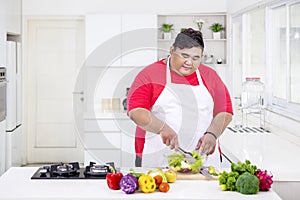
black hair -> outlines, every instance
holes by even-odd
[[[202,35],[203,34],[199,31],[195,30],[191,28],[186,28],[188,29],[185,29],[180,33],[177,35],[173,44],[174,48],[178,47],[178,48],[182,49],[185,48],[200,47],[202,50],[203,52],[204,48],[204,43]]]

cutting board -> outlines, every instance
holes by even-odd
[[[177,180],[218,180],[219,177],[217,176],[212,176],[212,178],[208,178],[203,175],[200,173],[183,173],[177,172]]]

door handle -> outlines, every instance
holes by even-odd
[[[79,92],[74,91],[74,92],[71,93],[74,94],[78,94],[83,95],[85,93],[83,91]]]

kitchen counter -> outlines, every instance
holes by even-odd
[[[128,196],[120,190],[115,191],[108,189],[105,180],[31,180],[30,178],[38,168],[34,167],[14,167],[9,169],[6,173],[1,176],[0,181],[0,199],[14,199],[18,198],[23,199],[70,199],[74,200],[85,199],[182,199],[186,200],[191,199],[227,199],[234,200],[249,199],[254,200],[259,199],[263,200],[268,199],[276,200],[281,198],[273,191],[261,192],[255,195],[244,195],[237,192],[221,191],[218,184],[218,181],[192,180],[178,180],[170,185],[170,189],[168,193],[157,192],[146,194],[137,192]]]
[[[265,133],[241,133],[239,132],[235,133],[227,129],[222,135],[220,139],[221,146],[224,153],[232,162],[242,161],[243,162],[247,159],[251,161],[251,163],[256,165],[260,168],[264,170],[265,169],[272,173],[274,181],[300,181],[300,168],[299,170],[300,162],[299,156],[300,154],[300,146],[285,139],[273,133],[263,132]]]

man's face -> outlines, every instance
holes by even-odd
[[[170,63],[171,69],[175,71],[178,74],[182,76],[186,76],[191,74],[194,73],[200,64],[201,63],[202,51],[200,47],[186,48],[183,49],[171,47],[170,52],[171,57],[170,59]]]

